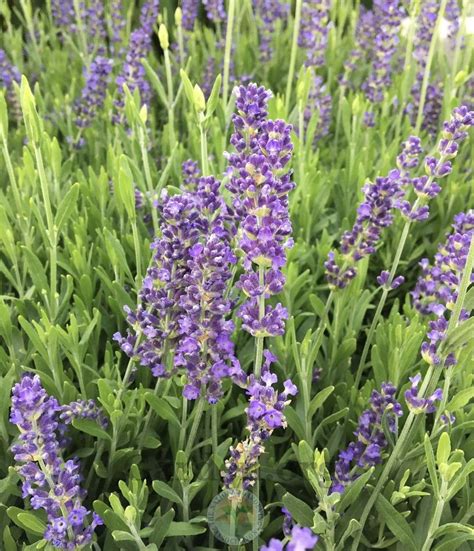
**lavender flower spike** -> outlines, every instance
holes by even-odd
[[[282,541],[272,538],[268,544],[261,547],[259,551],[306,551],[313,550],[319,539],[309,528],[302,527],[294,522],[290,513],[285,508],[281,508],[284,515],[283,532],[286,538]],[[288,541],[285,547],[285,541]]]
[[[48,395],[41,385],[39,376],[25,375],[13,389],[10,422],[16,425],[20,431],[19,441],[11,447],[15,460],[19,463],[18,472],[23,479],[22,492],[23,498],[30,497],[30,502],[33,509],[42,509],[46,511],[48,521],[44,537],[55,549],[78,550],[91,544],[95,528],[103,522],[95,512],[89,521],[90,512],[81,504],[85,493],[80,484],[79,464],[74,460],[64,461],[56,433],[58,426],[58,413],[61,409],[56,399]]]
[[[437,156],[426,156],[424,163],[426,175],[411,179],[412,186],[418,198],[418,206],[416,207],[406,200],[400,201],[398,206],[405,217],[414,221],[423,220],[427,218],[429,214],[429,208],[426,203],[435,197],[440,193],[441,188],[435,179],[443,178],[452,172],[452,161],[457,155],[459,148],[459,144],[468,137],[468,129],[474,125],[474,111],[469,111],[466,106],[461,106],[453,110],[450,120],[444,123],[441,138],[438,144]]]
[[[76,122],[77,126],[81,128],[87,127],[91,125],[96,114],[101,108],[105,100],[107,90],[108,78],[112,70],[113,63],[111,59],[97,56],[92,62],[86,74],[86,83],[81,93],[81,97],[76,104],[75,109],[77,117]]]
[[[301,27],[298,39],[298,45],[306,51],[306,58],[305,65],[313,67],[322,67],[324,63],[329,30],[330,26],[329,21],[329,14],[330,4],[329,0],[304,0],[302,7]]]
[[[277,376],[269,370],[271,365],[277,358],[266,349],[264,353],[265,361],[260,379],[256,379],[252,373],[246,383],[249,404],[246,410],[247,416],[247,428],[249,435],[246,439],[230,449],[230,458],[225,463],[226,470],[222,474],[225,488],[241,491],[253,486],[257,477],[260,456],[264,453],[264,442],[268,440],[275,429],[286,427],[286,420],[284,416],[284,409],[290,402],[290,396],[297,395],[297,388],[290,380],[284,381],[284,389],[281,393],[272,387],[277,383]]]
[[[187,31],[192,31],[194,27],[195,21],[198,15],[200,2],[197,0],[182,0],[182,24],[183,28]]]
[[[224,6],[224,0],[203,0],[203,4],[208,18],[211,22],[218,23],[224,21],[226,18],[226,14]]]
[[[265,299],[280,292],[285,284],[281,269],[285,262],[285,249],[292,246],[291,229],[288,208],[288,193],[294,186],[288,166],[293,148],[290,137],[291,127],[281,120],[267,120],[267,103],[270,93],[263,88],[251,83],[248,87],[240,86],[235,91],[237,112],[233,117],[235,131],[230,139],[237,152],[227,155],[232,173],[228,187],[233,196],[233,205],[240,222],[238,245],[243,257],[243,265],[245,272],[237,283],[248,298],[237,313],[243,321],[243,328],[256,337],[283,335],[287,311],[279,304],[272,306],[267,304],[262,308]]]
[[[17,102],[14,90],[14,82],[19,83],[21,79],[21,74],[17,67],[10,62],[5,51],[0,48],[0,87],[5,88],[6,90],[6,97],[14,106]]]
[[[381,463],[383,450],[387,447],[387,441],[381,421],[386,418],[388,429],[395,434],[397,430],[397,417],[402,415],[401,405],[395,400],[396,388],[390,383],[383,383],[380,392],[373,390],[370,400],[370,409],[365,410],[359,418],[359,424],[354,434],[357,438],[356,442],[351,442],[346,450],[341,451],[335,465],[335,472],[333,478],[332,491],[342,493],[347,485],[358,477],[363,470]]]
[[[260,20],[259,30],[260,38],[260,54],[262,62],[269,62],[272,56],[272,42],[275,35],[275,31],[276,25],[279,20],[283,20],[287,17],[290,7],[288,2],[284,0],[255,0],[255,10]]]

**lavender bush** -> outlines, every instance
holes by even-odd
[[[216,549],[267,551],[405,549],[412,551],[468,551],[474,547],[474,407],[474,303],[473,104],[474,38],[469,1],[195,0],[77,0],[42,2],[23,1],[1,7],[0,66],[0,542],[1,551],[138,551]]]

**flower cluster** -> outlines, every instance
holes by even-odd
[[[410,411],[415,414],[428,413],[432,413],[436,411],[435,402],[442,399],[442,388],[437,388],[433,394],[426,398],[419,397],[418,387],[421,380],[421,375],[417,374],[416,376],[410,378],[411,386],[404,394],[407,405]]]
[[[283,541],[273,538],[269,542],[268,544],[261,547],[259,551],[306,551],[313,550],[319,538],[308,528],[302,527],[294,522],[290,513],[286,508],[282,508],[282,512],[284,516],[283,525],[283,533],[285,537]]]
[[[260,32],[260,56],[262,62],[268,62],[272,56],[272,43],[276,28],[277,22],[285,19],[288,15],[290,6],[288,2],[284,0],[255,0],[255,11],[261,22],[259,30]]]
[[[387,177],[377,177],[374,183],[369,182],[363,188],[364,200],[358,207],[356,221],[351,231],[346,231],[342,236],[339,256],[333,250],[328,254],[328,259],[325,263],[326,275],[329,285],[334,288],[344,288],[356,275],[357,271],[355,264],[363,258],[374,253],[383,229],[393,223],[393,209],[403,194],[402,187],[402,181],[399,170],[392,170]]]
[[[140,294],[141,303],[136,312],[126,309],[128,320],[133,329],[125,338],[118,332],[114,336],[124,352],[144,366],[148,366],[155,377],[167,377],[170,373],[166,366],[168,355],[174,355],[173,370],[183,367],[188,379],[183,393],[187,399],[197,399],[205,390],[209,402],[215,403],[221,394],[221,380],[240,368],[234,354],[234,346],[230,337],[234,328],[233,323],[228,319],[232,305],[227,293],[231,278],[231,266],[236,261],[230,247],[232,227],[228,222],[229,214],[219,192],[220,182],[212,177],[200,177],[196,183],[196,190],[171,197],[164,193],[159,209],[161,216],[160,236],[152,246],[155,251],[153,262],[146,275]]]
[[[153,30],[153,26],[157,19],[159,7],[159,0],[148,0],[142,7],[140,15],[140,26],[131,33],[129,45],[121,71],[116,80],[117,85],[120,93],[120,97],[115,103],[116,107],[120,110],[124,107],[123,86],[127,85],[131,93],[138,89],[142,104],[148,105],[151,99],[151,88],[146,78],[146,74],[141,59],[147,57],[151,49],[152,45],[151,37]],[[120,113],[114,117],[115,122],[121,122],[124,116]]]
[[[300,525],[295,524],[291,531],[286,544],[282,541],[272,538],[268,544],[261,547],[259,551],[309,551],[314,549],[318,541],[318,537],[308,528],[299,526]]]
[[[284,407],[290,403],[289,397],[297,395],[297,388],[289,379],[284,382],[284,390],[280,393],[273,387],[278,381],[277,377],[270,369],[271,364],[276,361],[276,357],[269,351],[265,349],[264,354],[265,360],[262,370],[261,377],[257,379],[252,373],[244,383],[245,376],[241,373],[241,383],[246,385],[249,398],[249,403],[246,409],[248,437],[230,449],[230,457],[225,463],[226,470],[222,473],[224,486],[229,489],[240,490],[252,487],[257,477],[260,456],[264,453],[264,442],[268,440],[275,429],[286,427],[286,420],[284,416]]]
[[[195,21],[198,15],[199,10],[200,2],[199,0],[182,0],[182,24],[183,28],[187,31],[193,31]]]
[[[102,523],[100,517],[94,513],[89,521],[90,513],[82,503],[85,493],[80,484],[81,478],[78,461],[74,460],[64,461],[60,444],[57,438],[58,420],[62,409],[55,398],[48,395],[42,386],[38,374],[33,377],[26,375],[13,389],[10,422],[16,425],[20,431],[19,441],[11,447],[15,460],[19,463],[18,471],[23,479],[22,494],[23,498],[30,497],[30,502],[33,509],[43,509],[47,512],[48,523],[43,537],[56,549],[73,550],[82,549],[91,543],[95,528]]]
[[[302,5],[301,24],[298,40],[298,45],[306,51],[306,66],[315,67],[320,67],[324,65],[329,29],[329,14],[330,2],[327,0],[304,0]]]
[[[256,337],[281,335],[284,330],[284,320],[288,315],[280,303],[275,306],[265,303],[265,299],[280,292],[285,284],[281,269],[285,262],[285,249],[292,245],[288,205],[288,193],[293,187],[290,171],[286,168],[290,160],[293,148],[290,137],[291,127],[281,120],[267,120],[267,102],[271,94],[262,87],[250,83],[247,87],[241,86],[235,90],[237,113],[232,116],[235,130],[230,140],[237,152],[227,155],[232,173],[227,187],[233,195],[233,204],[240,221],[238,245],[244,256],[243,265],[245,272],[237,283],[248,298],[237,313],[243,321],[243,328]]]
[[[359,418],[358,426],[354,434],[357,438],[356,442],[351,442],[346,450],[341,451],[335,465],[335,472],[333,477],[332,492],[342,493],[347,485],[360,475],[360,471],[379,464],[382,460],[382,454],[387,445],[387,441],[383,426],[386,422],[389,432],[397,433],[397,417],[402,415],[401,405],[395,400],[396,388],[390,383],[383,383],[380,392],[373,390],[370,400],[370,409],[365,410]]]
[[[400,201],[398,206],[405,217],[413,221],[418,221],[427,219],[429,215],[429,208],[426,203],[440,193],[441,188],[435,180],[446,176],[452,172],[452,161],[457,155],[460,143],[466,139],[468,135],[467,130],[474,125],[474,112],[469,110],[465,105],[453,110],[450,120],[444,123],[441,139],[438,144],[436,157],[428,155],[424,160],[425,175],[411,179],[412,186],[418,199],[415,205],[406,200]]]
[[[411,102],[406,108],[413,124],[415,123],[419,106],[421,99],[422,85],[430,48],[440,8],[440,0],[426,0],[420,4],[420,11],[416,21],[416,31],[414,39],[413,55],[418,65],[416,79],[411,91]],[[443,97],[442,82],[437,81],[428,83],[423,110],[422,128],[432,134],[436,134],[443,103]],[[449,22],[448,37],[452,42],[455,37],[459,23],[459,8],[457,0],[448,0],[445,13]]]
[[[317,129],[314,136],[314,141],[316,142],[328,135],[331,121],[332,102],[332,98],[331,94],[327,93],[327,87],[321,76],[313,74],[313,77],[308,97],[308,101],[304,111],[304,116],[305,126],[307,127],[314,113],[317,113],[318,119]]]
[[[196,189],[198,182],[201,173],[197,162],[191,159],[188,159],[182,163],[183,187],[188,191],[192,191]]]
[[[374,42],[374,56],[370,73],[367,79],[363,84],[362,88],[370,102],[376,103],[383,102],[384,92],[390,85],[393,60],[399,41],[399,36],[402,19],[404,15],[404,11],[399,5],[398,0],[376,0],[374,3],[374,10],[378,23],[377,32]]]
[[[211,22],[218,23],[224,21],[226,18],[226,14],[224,6],[224,0],[203,0],[203,3],[207,17]]]
[[[422,273],[412,294],[414,301],[415,308],[423,314],[428,315],[433,314],[437,317],[429,323],[428,341],[422,344],[422,357],[430,364],[439,364],[441,360],[439,354],[439,346],[445,340],[448,323],[445,315],[454,309],[470,245],[474,234],[474,210],[466,213],[460,213],[454,218],[453,230],[447,237],[446,243],[440,245],[432,266],[426,258],[421,260]],[[445,365],[452,365],[456,361],[453,354],[449,354],[445,361]],[[461,319],[467,319],[468,313],[462,310]],[[474,281],[473,276],[470,281]]]
[[[81,93],[81,97],[77,102],[75,108],[77,118],[76,123],[78,127],[85,128],[91,125],[96,114],[102,107],[105,100],[109,78],[113,65],[112,60],[98,55],[92,62],[85,76],[86,83]]]
[[[66,425],[71,424],[74,419],[88,419],[96,421],[102,428],[106,429],[108,425],[108,420],[101,408],[98,407],[95,401],[91,399],[86,401],[85,400],[75,401],[61,407],[59,415],[60,420]]]
[[[14,90],[14,82],[19,83],[21,79],[21,74],[17,67],[11,63],[7,56],[6,52],[0,48],[0,87],[5,88],[6,90],[6,97],[14,106],[17,102]]]

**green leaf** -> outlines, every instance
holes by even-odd
[[[62,227],[65,223],[70,217],[73,211],[77,206],[77,201],[80,188],[80,184],[75,182],[71,187],[62,200],[58,207],[55,218],[55,224],[59,232],[61,231]]]
[[[219,100],[219,95],[221,86],[222,78],[220,74],[219,74],[216,79],[213,86],[211,93],[207,102],[206,116],[209,117],[212,115],[217,107]]]
[[[155,544],[160,547],[162,543],[168,532],[170,526],[173,520],[175,513],[173,509],[172,509],[156,520],[155,526],[149,536],[149,541]]]
[[[428,434],[425,434],[424,444],[426,460],[427,466],[435,497],[439,497],[439,485],[436,467],[434,454],[430,439]]]
[[[152,482],[153,490],[159,495],[164,498],[176,503],[183,504],[182,500],[175,490],[163,481],[156,480]]]
[[[111,436],[94,421],[90,419],[74,419],[71,424],[78,430],[87,434],[103,440],[107,440],[112,441]]]
[[[7,514],[12,521],[18,526],[28,532],[32,533],[36,535],[43,535],[46,529],[46,525],[36,514],[25,511],[16,507],[9,507],[7,510]]]
[[[451,444],[449,435],[447,432],[443,432],[439,439],[437,450],[436,458],[438,466],[443,463],[447,463],[451,452]]]
[[[289,493],[285,493],[282,499],[284,505],[288,510],[296,523],[306,527],[311,527],[313,524],[313,519],[314,513],[312,509],[305,502],[294,496]]]
[[[145,398],[148,403],[152,408],[161,418],[171,422],[175,427],[179,427],[179,421],[175,413],[167,401],[161,399],[151,392],[145,392]]]
[[[21,249],[24,254],[30,276],[36,288],[37,292],[41,295],[42,290],[49,292],[49,286],[46,274],[45,268],[38,258],[28,247],[22,246]]]
[[[408,523],[405,519],[390,503],[383,495],[379,495],[376,502],[376,507],[392,533],[411,551],[417,551],[414,535]]]
[[[191,536],[202,534],[206,532],[206,528],[198,525],[187,522],[176,522],[172,521],[165,537]]]
[[[447,411],[453,412],[457,411],[461,409],[469,403],[474,396],[474,389],[473,387],[467,388],[460,391],[454,396],[446,407]]]
[[[329,386],[316,394],[313,398],[310,403],[309,410],[309,414],[311,418],[317,410],[322,406],[327,399],[333,392],[335,387],[333,386]]]

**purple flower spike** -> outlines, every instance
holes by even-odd
[[[194,27],[195,21],[198,15],[200,2],[199,0],[182,0],[182,24],[183,28],[187,31],[192,31]]]
[[[438,388],[431,396],[424,398],[419,397],[418,392],[418,387],[421,380],[421,375],[417,374],[416,376],[410,378],[411,383],[411,388],[405,392],[405,399],[409,409],[413,414],[428,413],[432,413],[436,411],[435,402],[442,400],[442,389]]]
[[[231,280],[231,267],[236,261],[230,246],[233,229],[230,223],[230,215],[219,192],[220,182],[212,177],[202,177],[195,180],[196,190],[170,197],[165,192],[158,207],[161,216],[160,235],[152,245],[155,252],[153,261],[144,280],[140,295],[141,304],[135,312],[127,308],[128,320],[131,327],[126,336],[117,333],[114,338],[128,356],[139,361],[140,365],[149,367],[155,377],[167,377],[181,369],[186,375],[187,381],[183,392],[187,399],[195,399],[204,394],[210,403],[215,403],[221,395],[221,379],[241,372],[231,339],[234,326],[230,318],[232,303],[228,297],[228,286]],[[166,367],[168,356],[174,357],[172,370]],[[194,165],[191,172],[197,172]]]
[[[356,221],[351,231],[343,234],[340,248],[341,254],[337,256],[332,250],[325,264],[327,280],[332,288],[344,288],[357,273],[355,264],[365,257],[374,253],[383,229],[393,223],[393,209],[403,195],[402,187],[403,178],[399,170],[393,170],[384,178],[380,177],[376,178],[375,183],[368,183],[363,188],[365,199],[358,208]]]
[[[243,321],[243,328],[256,337],[262,337],[283,334],[287,312],[281,305],[260,307],[261,298],[267,298],[281,291],[284,283],[284,277],[281,270],[286,261],[286,249],[292,245],[291,230],[288,208],[288,193],[294,186],[287,166],[291,158],[293,147],[290,136],[291,127],[281,120],[267,120],[267,103],[271,93],[264,88],[251,84],[246,87],[240,86],[235,91],[237,113],[233,115],[234,131],[230,141],[237,151],[227,155],[231,171],[230,181],[227,186],[233,197],[233,205],[240,222],[238,245],[243,256],[244,273],[238,284],[249,297],[237,312]]]
[[[151,89],[150,85],[146,79],[146,73],[141,61],[142,59],[147,57],[151,50],[152,44],[151,36],[153,31],[153,26],[157,20],[159,8],[159,0],[149,0],[143,4],[140,15],[140,26],[131,33],[129,45],[121,71],[116,81],[120,95],[120,99],[116,100],[115,105],[119,112],[114,115],[114,121],[120,124],[123,120],[124,95],[123,86],[126,84],[132,94],[138,88],[142,104],[149,105],[151,98]]]
[[[474,235],[474,210],[466,213],[461,213],[454,217],[453,230],[448,236],[445,243],[439,245],[433,265],[430,265],[428,259],[423,259],[420,263],[422,272],[412,293],[415,308],[424,315],[435,314],[435,319],[429,322],[428,342],[424,342],[421,350],[423,359],[430,364],[437,364],[441,361],[438,351],[439,347],[445,339],[448,326],[447,314],[454,309],[458,294],[471,242]],[[454,365],[456,361],[455,356],[451,354],[444,360],[445,366]],[[464,309],[461,313],[461,321],[466,320],[470,315]]]
[[[384,92],[391,84],[391,77],[393,58],[397,50],[398,45],[401,22],[404,15],[404,9],[400,8],[398,0],[376,0],[374,3],[374,9],[378,22],[377,32],[375,36],[374,47],[374,57],[372,65],[372,69],[362,88],[370,102],[375,103],[383,102]]]
[[[275,429],[286,427],[286,420],[284,416],[284,409],[291,401],[290,397],[297,394],[297,387],[289,380],[284,381],[284,390],[279,392],[273,387],[278,381],[277,376],[270,371],[270,366],[277,358],[266,349],[264,355],[265,360],[260,379],[256,379],[252,373],[243,383],[246,388],[249,399],[249,404],[246,410],[247,416],[247,428],[249,435],[246,439],[230,449],[230,457],[225,463],[226,470],[222,474],[225,487],[240,490],[252,487],[257,477],[260,456],[264,451],[264,442],[269,439]]]
[[[19,84],[21,79],[21,74],[18,68],[10,62],[5,51],[0,48],[0,87],[1,87],[6,89],[6,98],[12,106],[19,109],[18,102],[15,92],[14,87],[15,82]]]
[[[224,6],[224,0],[203,0],[203,3],[208,19],[213,22],[216,23],[224,21],[226,18],[226,14]]]
[[[269,62],[273,55],[272,46],[273,39],[275,35],[276,26],[278,21],[283,21],[288,15],[290,7],[288,2],[284,0],[254,0],[256,14],[259,18],[260,50],[261,62]]]
[[[97,514],[92,514],[81,504],[86,492],[80,487],[81,478],[78,462],[74,459],[65,461],[62,456],[62,451],[57,435],[59,415],[62,409],[55,398],[47,395],[41,384],[39,376],[25,375],[13,389],[10,422],[18,426],[20,433],[18,441],[11,447],[15,460],[19,465],[17,469],[23,480],[22,489],[23,498],[29,497],[32,509],[45,509],[47,516],[47,524],[44,537],[53,547],[66,550],[82,548],[91,544],[95,528],[103,522]]]
[[[330,26],[329,19],[329,14],[330,4],[329,0],[304,0],[302,7],[301,24],[298,40],[298,45],[306,51],[306,59],[305,64],[309,67],[322,67],[325,62],[325,54]]]
[[[92,62],[85,76],[86,80],[86,84],[81,93],[81,98],[76,102],[75,111],[77,116],[76,121],[77,126],[81,128],[85,128],[91,125],[96,114],[102,107],[106,97],[108,80],[113,66],[112,60],[98,55]]]
[[[273,538],[268,544],[261,547],[259,551],[306,551],[313,550],[318,541],[318,537],[308,528],[295,524],[289,512],[285,508],[281,508],[284,515],[283,528],[283,532],[288,542],[285,547],[284,542]]]
[[[357,438],[356,442],[351,442],[346,450],[341,451],[335,465],[335,472],[333,478],[332,491],[342,493],[348,484],[358,478],[363,470],[381,463],[383,452],[388,445],[382,422],[385,418],[389,432],[396,433],[397,429],[397,418],[402,415],[401,405],[395,400],[396,388],[390,383],[383,383],[380,392],[373,390],[370,400],[370,409],[365,410],[359,418],[359,424],[354,434]]]

